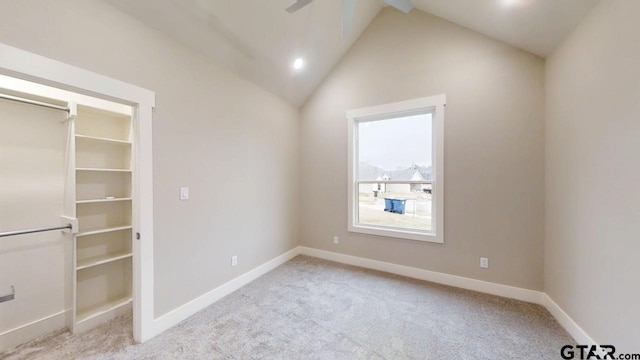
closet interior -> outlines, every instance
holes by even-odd
[[[47,219],[60,218],[62,224],[45,224],[37,229],[20,229],[22,223],[0,223],[0,236],[11,239],[10,250],[24,252],[35,251],[33,247],[44,246],[34,241],[40,233],[64,230],[62,235],[54,238],[61,243],[58,261],[64,262],[64,308],[59,309],[68,328],[75,333],[86,331],[119,315],[132,311],[132,295],[134,259],[133,249],[136,194],[134,185],[135,153],[133,108],[128,106],[24,81],[0,76],[0,104],[9,103],[13,106],[48,108],[54,112],[68,113],[38,121],[57,121],[59,126],[66,127],[67,138],[64,149],[55,149],[65,154],[65,159],[58,164],[64,176],[64,185],[59,194],[48,194],[64,198],[60,211]],[[36,301],[28,298],[27,294],[37,294],[39,271],[31,271],[31,279],[12,279],[11,273],[4,277],[1,286],[12,288],[13,294],[6,299],[17,320],[25,324],[39,316]],[[40,182],[40,191],[58,191],[56,187],[46,186],[47,179],[32,179],[25,172],[24,177],[27,181]],[[37,193],[27,194],[22,210],[28,213],[27,206],[38,207]],[[4,156],[12,156],[10,145],[0,149]],[[30,134],[23,133],[24,141],[28,143]],[[11,254],[0,252],[0,259]],[[34,144],[39,140],[33,137]]]

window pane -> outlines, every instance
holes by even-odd
[[[428,231],[432,230],[431,221],[431,211],[432,205],[431,198],[431,194],[424,191],[414,191],[410,193],[406,190],[413,186],[423,186],[412,184],[394,184],[392,185],[386,184],[386,191],[378,192],[378,194],[371,190],[372,184],[361,184],[360,187],[358,203],[359,209],[359,214],[358,222],[361,224],[392,227],[410,230],[415,230]],[[381,184],[384,189],[385,185]]]
[[[424,181],[424,183],[413,184],[409,183],[388,184],[382,183],[358,184],[358,222],[361,224],[392,227],[410,230],[432,231],[431,219],[432,203],[431,186],[432,176],[432,114],[423,114],[385,120],[358,123],[358,169],[357,180],[362,181]]]

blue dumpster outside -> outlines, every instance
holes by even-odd
[[[406,200],[404,199],[385,198],[385,207],[384,211],[400,214],[404,214],[405,212],[405,208]]]
[[[394,213],[403,214],[405,213],[405,208],[406,200],[404,199],[394,199],[393,202],[393,211]]]
[[[384,211],[392,212],[393,210],[393,199],[387,198],[385,198],[385,207]]]

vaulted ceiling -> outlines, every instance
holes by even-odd
[[[360,0],[356,2],[355,15],[350,35],[342,39],[341,27],[342,0],[317,0],[294,14],[284,11],[294,0],[107,0],[107,2],[152,27],[181,42],[296,106],[301,106],[318,85],[347,51],[383,7],[383,0]],[[599,0],[412,0],[417,8],[541,56],[547,56],[563,38],[573,29]],[[299,71],[293,70],[292,63],[298,57],[305,59],[305,68]]]
[[[570,33],[600,0],[413,0],[416,7],[424,11],[528,51],[542,57],[549,55],[564,37]]]

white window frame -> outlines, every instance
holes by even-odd
[[[438,243],[444,243],[444,115],[446,103],[446,94],[442,94],[433,96],[363,108],[348,111],[346,116],[348,124],[348,231],[373,235]],[[379,120],[426,113],[432,114],[432,151],[432,230],[428,232],[363,224],[358,224],[358,190],[357,171],[358,143],[357,139],[358,133],[357,125],[361,122]]]

